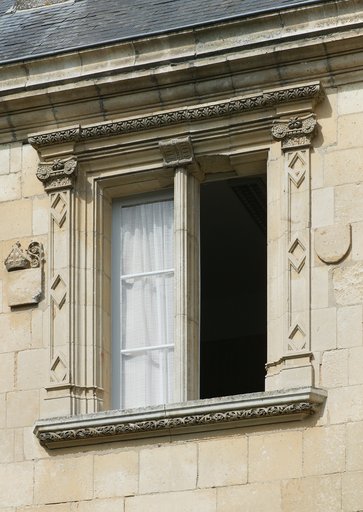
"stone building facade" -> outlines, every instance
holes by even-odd
[[[360,0],[219,2],[135,2],[77,0],[61,2],[6,0],[0,8],[0,220],[0,508],[2,512],[195,512],[265,512],[358,512],[363,510],[363,347],[362,324],[363,288],[363,12]],[[120,248],[115,241],[115,204],[141,204],[166,194],[173,205],[173,269],[164,271],[173,275],[171,310],[173,329],[171,343],[170,398],[161,402],[153,398],[140,408],[114,397],[119,382],[133,393],[137,379],[128,381],[112,340],[125,326],[118,299],[125,290],[116,283],[139,278],[122,276]],[[240,229],[236,216],[224,217],[229,201],[222,191],[228,187],[240,198],[249,217]],[[214,317],[205,329],[217,337],[200,348],[202,323]],[[267,265],[256,241],[266,228]],[[253,301],[264,287],[268,312]],[[241,343],[235,345],[231,326],[242,326]],[[145,319],[138,312],[130,336]],[[209,271],[205,291],[202,278],[205,267]],[[145,351],[141,335],[136,349]],[[253,379],[262,370],[262,385]],[[259,332],[267,324],[267,338]],[[204,232],[213,233],[205,243]]]

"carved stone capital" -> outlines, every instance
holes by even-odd
[[[198,179],[201,181],[203,179],[204,175],[195,157],[190,137],[180,137],[159,142],[159,148],[162,154],[164,166],[167,167],[176,169],[181,168],[185,168]]]
[[[275,121],[272,130],[273,137],[277,140],[281,140],[283,150],[287,150],[294,148],[310,146],[313,137],[316,129],[316,120],[314,114],[310,114],[303,117],[295,117],[288,120],[283,120]]]
[[[52,164],[46,163],[39,163],[38,169],[36,174],[38,179],[43,182],[46,191],[51,191],[56,190],[73,188],[74,183],[77,171],[77,160],[74,156],[63,160],[55,159]]]
[[[192,145],[189,137],[179,138],[171,139],[159,142],[159,147],[163,157],[164,162],[164,166],[174,168],[187,166],[195,162],[194,154]]]

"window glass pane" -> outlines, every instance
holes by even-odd
[[[122,342],[121,349],[130,349],[140,347],[144,347],[169,344],[173,343],[173,273],[168,273],[149,276],[144,276],[133,278],[128,278],[121,281],[122,290],[121,307],[122,327],[121,338]]]
[[[173,389],[173,349],[161,349],[151,350],[131,355],[122,355],[122,408],[126,408],[140,407],[167,403],[172,401]]]
[[[173,267],[173,201],[161,201],[156,202],[124,207],[123,206],[121,214],[121,221],[122,225],[121,240],[122,253],[121,258],[121,274],[123,275],[167,269]]]
[[[130,408],[166,403],[172,401],[173,383],[173,300],[174,282],[173,259],[173,200],[156,200],[150,199],[154,202],[130,205],[119,202],[114,203],[113,228],[113,398],[113,407]]]

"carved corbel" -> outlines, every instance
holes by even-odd
[[[77,171],[77,160],[74,156],[66,159],[55,159],[52,164],[46,163],[39,163],[38,169],[36,174],[38,179],[43,182],[46,191],[49,192],[54,190],[74,188],[73,187]]]

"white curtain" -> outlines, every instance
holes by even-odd
[[[173,201],[169,200],[120,207],[120,329],[120,362],[121,384],[120,395],[122,408],[140,407],[171,402],[173,397],[173,249]]]

